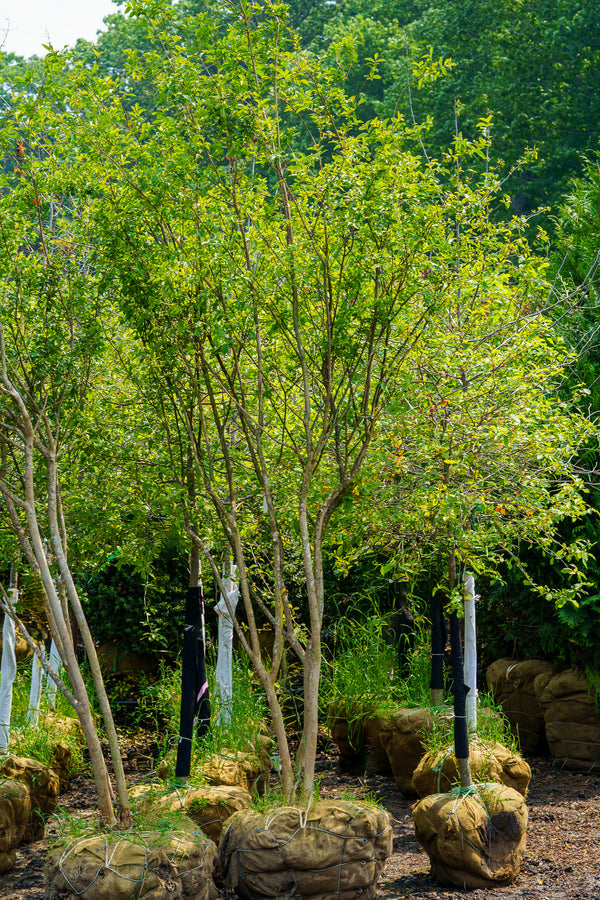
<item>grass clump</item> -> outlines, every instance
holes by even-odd
[[[80,771],[84,768],[83,750],[84,740],[75,711],[58,689],[53,700],[49,697],[45,681],[42,691],[37,723],[32,722],[28,716],[32,665],[31,657],[18,662],[17,673],[13,688],[9,752],[16,756],[34,759],[50,767],[55,763],[54,751],[58,744],[68,748],[71,752],[69,767],[70,774]]]
[[[366,717],[387,717],[400,707],[417,707],[430,705],[430,652],[423,623],[417,622],[413,646],[409,649],[400,665],[391,616],[374,612],[365,618],[342,618],[335,629],[332,658],[326,662],[323,670],[321,695],[324,714],[330,724],[332,719],[341,716],[347,718],[350,726]]]
[[[204,786],[206,782],[202,775],[203,764],[210,758],[216,756],[235,759],[238,753],[254,753],[264,740],[268,708],[265,696],[253,673],[249,662],[243,654],[233,654],[233,693],[228,719],[220,715],[221,705],[215,689],[215,653],[208,653],[207,668],[211,706],[211,728],[200,740],[194,735],[192,747],[191,774],[186,784],[193,786]],[[156,684],[148,686],[149,695],[153,696],[158,710],[166,722],[163,756],[166,766],[162,773],[167,781],[175,787],[179,782],[174,776],[179,729],[181,685],[181,667],[166,669]]]
[[[332,658],[324,662],[321,685],[321,700],[326,716],[344,713],[349,721],[387,710],[396,703],[397,693],[394,677],[396,654],[388,638],[391,627],[387,617],[375,613],[363,619],[341,619],[335,627]]]
[[[470,740],[476,737],[482,742],[487,744],[500,743],[516,755],[520,755],[518,740],[511,731],[509,722],[504,715],[500,706],[495,703],[492,695],[486,692],[479,692],[478,697],[477,728],[470,735]],[[434,755],[445,749],[453,747],[453,714],[451,705],[430,708],[433,714],[431,730],[422,735],[425,751]]]

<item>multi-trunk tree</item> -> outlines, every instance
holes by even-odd
[[[244,629],[234,616],[236,631],[264,685],[277,738],[285,795],[293,796],[295,777],[276,688],[286,641],[299,656],[304,668],[304,729],[298,760],[302,793],[312,790],[317,732],[322,619],[324,613],[323,542],[335,511],[352,497],[352,488],[367,455],[383,409],[401,385],[403,366],[439,298],[421,289],[439,213],[439,188],[425,161],[415,153],[416,138],[400,119],[362,126],[339,84],[342,71],[323,71],[299,51],[275,9],[241,5],[229,10],[225,25],[203,16],[189,23],[185,44],[171,30],[168,7],[147,22],[160,51],[130,58],[130,78],[151,79],[159,102],[153,114],[125,110],[118,93],[124,86],[76,70],[68,112],[73,136],[95,186],[96,265],[117,300],[184,431],[191,451],[195,491],[180,491],[189,534],[203,552],[224,595],[214,530],[200,504],[209,499],[238,572]],[[295,621],[284,581],[284,553],[293,544],[300,548],[309,609],[308,625]],[[258,593],[248,574],[256,546],[270,562],[270,593]],[[274,629],[274,653],[267,659],[260,649],[258,628],[262,618]]]
[[[89,750],[103,818],[114,823],[112,790],[84,679],[79,668],[71,627],[72,616],[83,638],[105,723],[114,766],[121,820],[128,822],[129,812],[122,765],[114,726],[92,638],[85,619],[68,560],[67,525],[61,487],[61,470],[68,442],[80,422],[80,412],[94,374],[101,343],[97,281],[89,266],[86,216],[71,193],[74,186],[64,180],[68,170],[55,162],[53,151],[59,134],[27,95],[5,116],[1,146],[10,149],[0,185],[0,514],[5,530],[12,535],[13,557],[18,550],[24,564],[40,578],[46,598],[46,612],[51,632],[67,674],[71,689],[60,683],[77,712]],[[15,614],[3,588],[5,615]],[[42,653],[44,667],[50,667]]]
[[[438,622],[446,609],[458,668],[454,674],[456,721],[464,724],[464,696],[456,698],[463,685],[459,623],[464,601],[463,576],[474,573],[495,577],[503,564],[520,565],[519,552],[534,545],[560,563],[571,578],[561,586],[539,584],[534,586],[547,600],[560,606],[577,601],[586,585],[584,562],[589,550],[584,541],[563,541],[559,526],[564,519],[574,521],[587,511],[579,453],[595,432],[594,426],[577,407],[577,397],[566,398],[561,389],[569,361],[569,351],[557,335],[548,309],[553,301],[546,278],[547,264],[540,252],[533,253],[524,235],[524,221],[493,222],[495,176],[489,173],[479,185],[468,185],[461,168],[468,162],[469,146],[457,144],[445,205],[449,213],[445,240],[441,235],[424,276],[429,288],[445,298],[430,318],[411,359],[411,385],[400,417],[388,430],[393,467],[387,499],[402,504],[395,536],[400,556],[399,567],[407,577],[424,569],[436,574],[431,621]],[[439,645],[433,651],[432,689],[443,688],[442,657]],[[469,757],[466,729],[460,740],[460,759]],[[464,765],[464,780],[468,780],[468,765]]]

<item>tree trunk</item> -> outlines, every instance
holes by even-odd
[[[224,584],[227,594],[227,599],[221,594],[220,599],[215,608],[218,616],[218,654],[215,674],[216,690],[219,700],[219,706],[217,724],[225,723],[229,725],[231,721],[231,712],[233,697],[233,664],[232,660],[233,628],[232,615],[235,611],[239,597],[239,589],[236,582],[236,568],[228,557],[226,565],[230,569],[224,578]]]
[[[39,719],[39,714],[42,692],[42,684],[43,670],[40,662],[38,656],[34,654],[32,662],[31,679],[29,701],[26,719],[30,726],[37,727]]]
[[[15,626],[13,620],[5,613],[2,633],[3,637],[3,642],[0,672],[0,752],[8,751],[10,741],[10,724],[12,709],[12,702],[13,686],[17,671],[15,652]],[[10,568],[9,598],[14,608],[18,599],[18,575],[16,566],[13,561]]]
[[[89,628],[69,566],[58,523],[57,508],[58,485],[56,467],[56,456],[48,462],[48,513],[52,547],[59,568],[61,582],[79,628],[87,655],[91,673],[105,728],[113,767],[117,791],[119,819],[125,827],[129,827],[132,821],[123,765],[118,738],[93,638]],[[58,596],[65,623],[64,635],[65,651],[72,656],[74,666],[79,670],[68,608],[64,610],[59,591]],[[86,701],[89,703],[86,690]]]
[[[56,704],[57,684],[46,674],[46,686],[45,690],[48,707],[53,710]],[[49,655],[49,663],[56,673],[59,673],[61,662],[57,647],[55,641],[52,639]]]
[[[70,633],[70,624],[65,620],[54,582],[51,575],[45,553],[37,527],[37,522],[33,522],[34,513],[28,510],[30,514],[29,531],[42,582],[53,614],[51,628],[56,628],[58,632],[51,634],[58,646],[62,647],[64,655],[62,660],[77,703],[75,708],[87,743],[99,802],[99,808],[102,816],[108,824],[115,824],[116,820],[112,804],[113,794],[104,757],[93,718],[85,685],[77,661]]]
[[[304,667],[304,717],[302,737],[297,759],[299,769],[303,771],[302,800],[307,803],[313,794],[318,732],[319,690],[321,663],[321,647],[320,642],[311,637],[306,648]]]
[[[469,741],[466,716],[466,696],[468,689],[465,685],[460,623],[457,613],[452,611],[450,618],[450,637],[452,660],[454,703],[454,750],[459,771],[460,783],[461,788],[469,787],[472,783],[469,759]],[[449,575],[450,593],[456,584],[456,559],[453,551],[449,558]]]

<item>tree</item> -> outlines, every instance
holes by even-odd
[[[464,589],[460,572],[498,576],[504,561],[525,568],[518,555],[533,545],[560,562],[570,580],[559,586],[535,585],[541,595],[558,606],[577,602],[587,584],[584,571],[589,548],[585,541],[565,541],[559,530],[563,519],[575,521],[588,511],[577,463],[581,448],[595,436],[595,427],[576,407],[576,395],[560,395],[570,355],[556,334],[553,320],[543,309],[550,288],[545,277],[547,262],[527,244],[522,218],[498,225],[490,214],[500,179],[488,173],[480,185],[467,183],[462,173],[476,147],[458,140],[448,161],[456,167],[446,180],[453,186],[445,195],[445,209],[450,212],[445,237],[441,233],[424,276],[429,288],[444,297],[444,305],[431,315],[412,356],[412,379],[403,413],[389,429],[394,468],[389,491],[403,505],[396,532],[400,571],[416,573],[423,566],[438,573],[431,621],[439,619],[442,605],[449,611],[452,650],[460,653],[459,617],[462,613]],[[459,762],[469,759],[466,727],[455,751]],[[457,656],[454,674],[456,706],[458,689],[463,687],[462,660]],[[460,697],[454,725],[464,721],[464,697]],[[467,764],[461,772],[462,784],[469,783]]]
[[[564,198],[558,214],[555,248],[553,263],[556,326],[564,336],[575,355],[574,379],[584,382],[590,392],[590,408],[595,411],[598,407],[598,319],[597,310],[600,282],[598,241],[600,233],[600,172],[597,158],[591,158],[587,161],[583,177],[573,181],[570,191]]]
[[[80,406],[84,402],[100,343],[96,281],[86,260],[88,235],[85,214],[76,208],[62,171],[54,165],[53,152],[57,135],[36,105],[27,97],[7,115],[2,133],[2,146],[14,148],[13,160],[2,177],[0,199],[1,288],[0,293],[0,491],[3,523],[10,528],[30,569],[40,577],[47,600],[46,609],[50,629],[69,678],[71,690],[60,684],[77,712],[90,753],[102,816],[109,822],[115,822],[110,784],[84,681],[78,665],[70,626],[69,607],[82,633],[107,731],[116,778],[121,820],[129,821],[128,801],[118,743],[92,639],[81,606],[68,561],[66,517],[60,489],[61,458],[70,434],[77,426]],[[12,617],[12,608],[5,595],[4,612]]]
[[[437,298],[420,291],[434,224],[439,217],[437,184],[425,163],[411,151],[416,136],[400,120],[361,127],[353,106],[337,85],[338,72],[321,70],[301,53],[268,3],[264,9],[231,8],[226,32],[205,15],[194,20],[195,40],[182,45],[169,30],[169,7],[147,16],[159,51],[132,58],[128,78],[151,79],[161,104],[151,116],[135,108],[125,115],[116,86],[108,80],[89,82],[85,69],[75,70],[68,107],[69,127],[96,195],[95,230],[102,238],[93,260],[120,303],[185,430],[191,448],[196,492],[181,492],[189,533],[205,555],[223,595],[224,582],[212,553],[214,538],[198,505],[203,496],[210,500],[236,565],[247,630],[234,618],[236,630],[265,687],[281,757],[284,792],[294,794],[294,774],[276,687],[286,639],[304,663],[305,721],[299,758],[303,793],[310,793],[314,778],[321,655],[320,634],[324,608],[323,541],[335,511],[352,497],[352,487],[371,445],[381,411],[398,382],[402,360],[410,353]],[[293,543],[301,548],[309,611],[307,631],[295,620],[284,582],[284,552]],[[271,595],[258,596],[248,574],[255,546],[270,546]],[[258,640],[259,613],[275,628],[273,659],[263,659]],[[300,129],[312,146],[302,154],[298,148]]]
[[[478,118],[493,114],[494,152],[512,167],[527,148],[537,148],[538,156],[523,167],[511,190],[512,210],[518,214],[530,214],[543,204],[557,205],[570,179],[581,170],[581,153],[594,150],[598,140],[598,95],[595,77],[599,59],[600,25],[592,7],[581,0],[544,0],[533,5],[519,0],[506,0],[500,3],[451,1],[432,5],[408,30],[424,49],[432,47],[434,57],[452,57],[455,65],[450,74],[432,88],[427,84],[415,91],[415,110],[423,109],[435,120],[428,144],[434,154],[450,140],[455,130],[454,107],[457,98],[461,105],[461,128],[465,136],[475,136]]]

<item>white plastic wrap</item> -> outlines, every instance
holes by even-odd
[[[27,721],[31,726],[36,727],[38,723],[42,689],[42,685],[44,673],[38,657],[34,652],[32,664],[32,671],[30,693],[27,714]]]
[[[474,577],[470,574],[464,574],[464,642],[465,646],[464,653],[464,680],[469,689],[466,699],[466,713],[468,730],[475,733],[477,729],[477,677],[476,610],[476,598]]]
[[[219,618],[218,623],[218,652],[215,676],[215,692],[219,700],[219,709],[217,717],[217,724],[228,724],[231,720],[231,710],[233,694],[232,657],[233,633],[233,624],[227,603],[222,594],[215,608]],[[239,597],[239,588],[237,584],[237,566],[231,565],[229,578],[225,579],[225,585],[229,606],[234,614]]]
[[[8,748],[10,740],[10,721],[11,717],[13,684],[17,673],[15,650],[15,626],[13,620],[5,613],[3,628],[3,646],[0,667],[0,752]],[[13,588],[8,593],[13,606],[18,603],[18,590]]]
[[[47,675],[45,675],[45,692],[49,708],[54,709],[56,702],[57,686],[56,682]],[[62,663],[54,640],[52,639],[49,656],[49,663],[54,672],[59,673]]]

